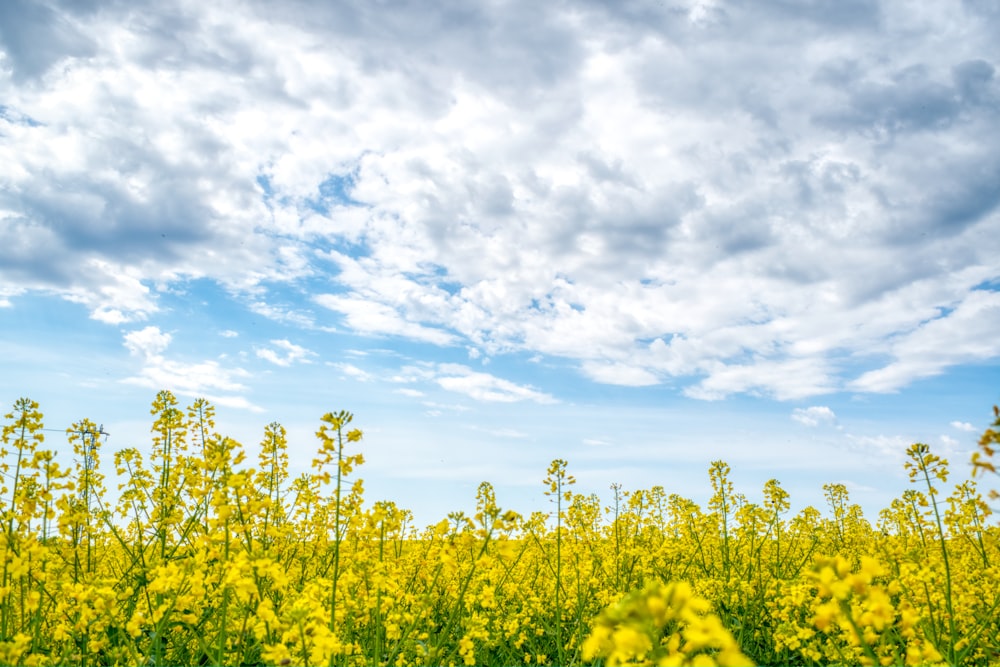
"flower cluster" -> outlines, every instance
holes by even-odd
[[[453,511],[432,526],[417,527],[410,512],[389,501],[368,502],[361,477],[363,435],[347,411],[321,416],[316,457],[308,473],[290,475],[287,432],[278,422],[267,424],[255,455],[215,430],[215,407],[201,398],[184,410],[168,391],[154,399],[151,446],[103,453],[103,428],[86,418],[70,427],[63,455],[47,448],[40,406],[27,398],[16,401],[0,433],[0,665],[359,665],[780,664],[994,664],[1000,662],[1000,532],[974,480],[962,480],[948,492],[949,464],[918,442],[908,452],[907,468],[914,485],[869,523],[842,484],[825,485],[826,511],[808,507],[791,516],[789,496],[777,480],[767,481],[758,504],[736,490],[724,461],[711,462],[707,476],[712,495],[705,507],[659,486],[631,491],[613,484],[610,502],[576,492],[568,461],[555,459],[542,482],[547,506],[526,516],[502,508],[488,481],[478,486],[474,512]],[[988,430],[977,463],[987,473],[997,430]]]
[[[736,666],[752,664],[718,616],[711,612],[711,603],[696,594],[687,582],[660,583],[655,581],[606,609],[597,619],[590,634],[582,645],[582,656],[585,661],[603,657],[608,665],[661,665]]]

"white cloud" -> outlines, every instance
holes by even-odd
[[[792,413],[791,418],[796,421],[807,426],[814,427],[824,424],[833,424],[836,420],[836,416],[833,410],[826,406],[812,406],[807,408],[796,408]]]
[[[822,359],[807,358],[782,360],[760,360],[745,364],[711,364],[707,376],[697,384],[686,389],[684,393],[694,398],[716,400],[735,393],[769,394],[780,400],[791,400],[805,398],[830,392],[835,388]]]
[[[168,333],[161,332],[159,328],[154,326],[148,326],[142,329],[129,332],[124,335],[125,345],[131,354],[148,358],[157,357],[167,348],[172,340],[172,336]]]
[[[315,301],[320,305],[343,314],[349,327],[360,333],[402,336],[441,345],[449,345],[456,341],[454,336],[440,329],[426,327],[406,320],[389,306],[372,301],[359,296],[345,296],[327,294],[315,296]]]
[[[464,394],[476,400],[491,402],[516,402],[526,400],[542,403],[552,403],[556,402],[552,396],[525,385],[520,385],[486,373],[473,371],[466,366],[455,364],[440,364],[435,379],[436,383],[446,390]]]
[[[467,405],[457,404],[447,404],[431,401],[425,401],[421,403],[427,407],[435,409],[438,414],[442,414],[443,411],[460,412],[465,412],[471,410]]]
[[[414,389],[406,388],[394,389],[394,393],[400,394],[408,397],[415,398],[419,398],[425,396],[424,392]]]
[[[306,329],[323,329],[323,327],[317,327],[313,319],[310,315],[296,310],[285,308],[259,301],[250,304],[250,310],[255,313],[274,321],[288,324],[300,327]],[[335,331],[335,329],[329,328],[325,328],[331,331]]]
[[[245,392],[248,388],[238,380],[249,377],[250,373],[240,368],[226,368],[213,359],[195,363],[183,362],[165,358],[163,354],[173,340],[170,334],[161,332],[156,326],[148,326],[143,329],[129,332],[124,335],[124,344],[132,356],[137,358],[143,363],[137,374],[126,378],[122,382],[155,390],[167,389],[181,396],[206,398],[221,406],[262,411],[244,396],[234,394]]]
[[[25,290],[7,286],[0,287],[0,308],[8,308],[13,307],[13,303],[10,299],[10,297],[14,297],[22,294]]]
[[[629,366],[625,364],[612,364],[592,362],[585,362],[581,367],[586,376],[598,382],[605,384],[631,386],[648,386],[658,384],[660,379],[651,372],[641,367]]]
[[[959,421],[953,421],[949,423],[955,429],[966,432],[975,432],[976,428],[971,423]]]
[[[227,329],[220,332],[219,336],[226,338],[234,338],[239,336],[239,333],[236,331]]]
[[[292,343],[286,339],[270,340],[270,342],[277,350],[269,348],[255,348],[255,353],[257,357],[279,366],[286,367],[290,366],[295,363],[310,363],[309,356],[315,356],[316,353],[303,347]]]
[[[510,428],[501,428],[499,429],[492,429],[488,431],[490,434],[498,437],[514,439],[524,439],[528,437],[528,434],[522,431]]]
[[[66,291],[64,296],[67,300],[81,304],[90,309],[92,319],[115,325],[143,319],[158,309],[150,294],[150,289],[140,281],[139,270],[95,259],[87,261],[87,285],[76,286]]]
[[[634,386],[669,382],[704,400],[751,392],[790,400],[842,390],[889,392],[958,364],[982,363],[999,357],[997,292],[974,288],[997,280],[999,136],[994,108],[1000,97],[992,54],[995,20],[971,5],[948,21],[964,39],[941,41],[937,9],[925,5],[750,3],[737,9],[709,0],[691,0],[680,7],[651,5],[638,12],[626,3],[487,4],[465,14],[461,31],[436,7],[330,3],[186,5],[178,12],[150,5],[137,24],[122,5],[75,13],[50,2],[51,25],[72,25],[80,39],[41,39],[30,49],[6,48],[0,154],[0,242],[5,252],[0,283],[78,301],[98,320],[115,325],[149,318],[171,286],[201,279],[218,284],[256,313],[291,327],[316,328],[316,315],[295,301],[312,296],[354,332],[474,350],[489,358],[512,352],[568,358],[595,382]],[[14,10],[4,17],[15,32],[26,18]]]
[[[398,372],[388,378],[389,382],[400,384],[410,384],[429,380],[434,378],[433,365],[428,362],[422,362],[417,364],[404,366],[400,368]]]
[[[847,442],[852,448],[860,451],[869,456],[874,455],[890,461],[901,461],[905,458],[905,454],[912,442],[904,437],[896,435],[888,436],[884,435],[864,436],[847,434]]]
[[[362,382],[368,382],[374,379],[372,375],[366,371],[352,364],[346,363],[335,363],[331,365],[338,369],[347,376]]]
[[[473,431],[486,433],[495,437],[507,439],[515,439],[519,440],[528,438],[529,434],[519,430],[511,428],[488,428],[477,425],[470,425],[468,428]]]
[[[895,360],[884,367],[865,373],[852,383],[853,387],[864,391],[883,392],[895,391],[916,379],[937,375],[951,365],[980,362],[1000,355],[1000,338],[994,335],[1000,328],[1000,292],[978,290],[970,293],[948,313],[929,321],[900,337],[890,348]]]
[[[244,408],[252,407],[246,398],[241,396],[221,395],[216,392],[241,392],[247,389],[237,378],[247,378],[250,374],[241,369],[224,368],[219,363],[210,360],[197,363],[186,363],[155,357],[149,359],[138,375],[126,378],[123,382],[156,390],[167,389],[179,395],[195,397],[204,396],[221,405]]]

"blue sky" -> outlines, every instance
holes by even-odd
[[[739,491],[754,501],[772,476],[790,490],[795,508],[822,504],[822,484],[842,481],[870,517],[908,486],[901,463],[908,443],[927,441],[964,477],[970,452],[1000,397],[1000,283],[1000,13],[992,2],[763,1],[387,3],[8,1],[0,3],[0,349],[4,405],[24,395],[39,401],[52,429],[88,416],[111,432],[107,448],[148,447],[148,406],[159,389],[170,389],[186,404],[203,395],[217,404],[219,430],[253,448],[271,420],[287,426],[296,472],[309,467],[319,416],[330,410],[350,409],[363,429],[367,498],[397,500],[426,524],[472,506],[479,481],[494,482],[500,504],[523,512],[546,507],[541,480],[551,459],[566,458],[584,493],[653,486],[705,502],[710,460],[727,459]]]

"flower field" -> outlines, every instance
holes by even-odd
[[[555,459],[543,477],[550,504],[526,517],[499,507],[489,482],[479,486],[474,517],[456,511],[431,527],[414,526],[410,512],[390,502],[367,502],[359,469],[364,462],[362,435],[346,412],[323,415],[311,473],[290,479],[285,430],[277,423],[266,426],[259,446],[248,449],[214,431],[214,407],[200,399],[184,410],[169,392],[159,392],[152,406],[152,454],[146,461],[137,449],[103,453],[98,425],[85,420],[67,430],[75,464],[67,468],[45,444],[43,418],[36,403],[20,398],[3,420],[0,550],[0,665],[274,665],[865,664],[996,664],[1000,659],[1000,533],[973,479],[949,484],[948,463],[919,443],[907,450],[911,487],[870,523],[840,484],[824,486],[828,506],[791,515],[788,495],[775,479],[765,485],[762,504],[749,503],[733,486],[725,462],[712,462],[706,479],[714,492],[706,508],[661,488],[628,491],[615,484],[606,499],[577,494],[567,461]],[[976,471],[995,473],[991,456],[1000,441],[1000,416],[973,461]],[[102,475],[101,457],[114,461],[115,480]]]

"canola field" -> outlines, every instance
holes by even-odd
[[[99,426],[84,419],[65,435],[75,454],[70,467],[45,446],[43,417],[36,402],[20,398],[3,420],[0,550],[0,665],[504,665],[651,664],[664,665],[837,665],[1000,664],[1000,533],[988,505],[996,500],[970,480],[949,483],[948,463],[919,443],[906,452],[912,487],[869,522],[841,484],[824,486],[828,506],[791,515],[789,498],[776,479],[767,483],[757,505],[733,488],[726,463],[716,460],[707,471],[712,497],[705,507],[662,489],[626,490],[614,484],[605,500],[576,493],[568,462],[555,459],[543,477],[550,504],[526,517],[499,507],[490,483],[480,484],[473,517],[456,511],[434,526],[417,527],[405,508],[364,498],[362,433],[346,412],[324,414],[319,423],[317,454],[309,474],[289,478],[286,433],[277,422],[265,427],[260,445],[249,449],[214,432],[214,408],[202,399],[183,409],[170,392],[159,392],[152,406],[152,454],[146,461],[137,449],[102,452]],[[1000,417],[983,436],[973,466],[995,482],[992,454],[1000,442]],[[114,479],[105,479],[101,458],[114,463]]]

